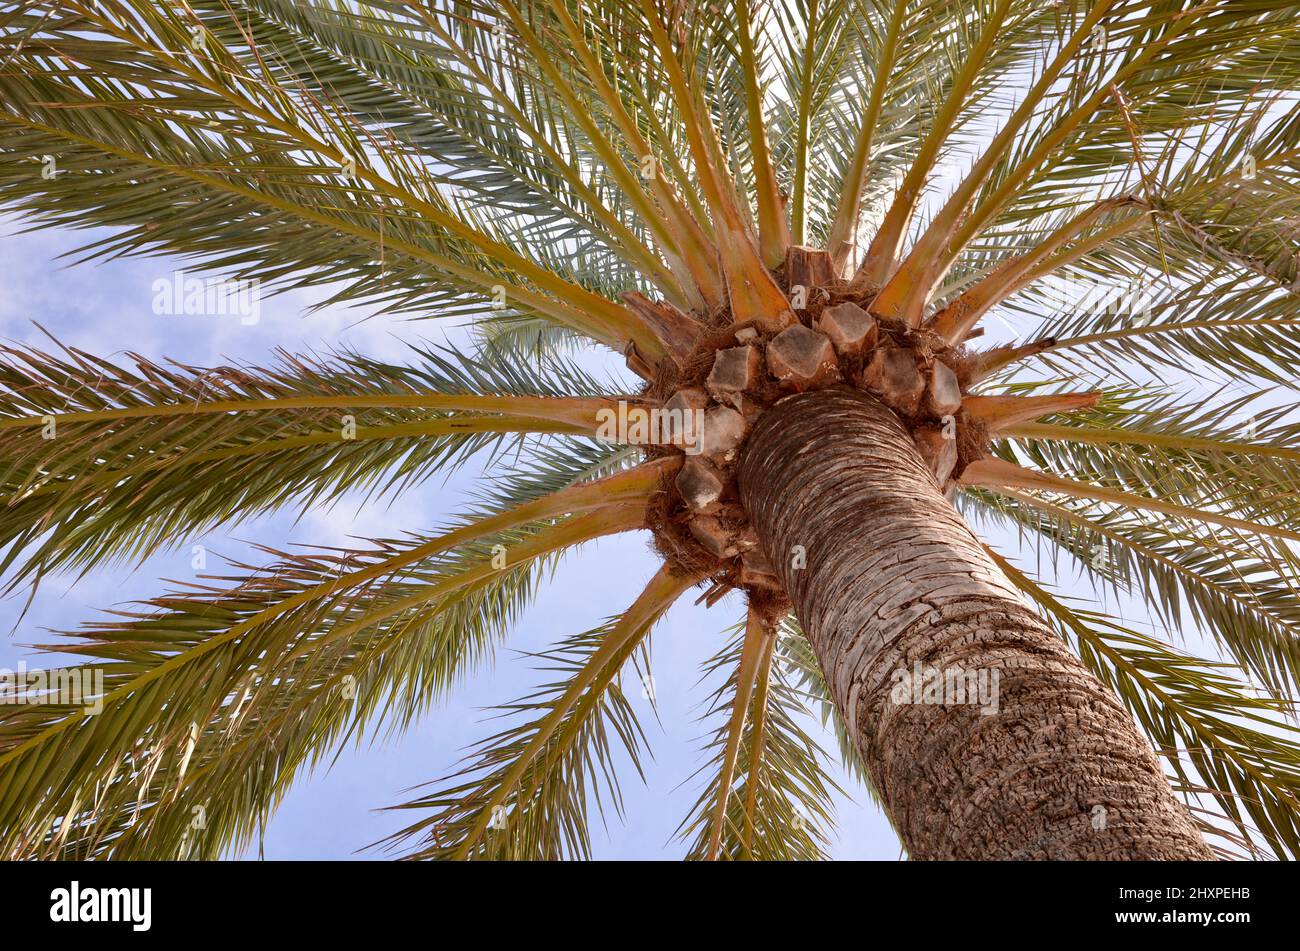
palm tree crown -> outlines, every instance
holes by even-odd
[[[492,650],[564,550],[613,533],[648,529],[664,564],[630,608],[542,656],[549,678],[451,774],[405,805],[418,816],[394,841],[414,857],[553,858],[588,855],[590,807],[619,799],[611,763],[640,763],[646,742],[619,674],[640,667],[654,621],[693,587],[707,603],[739,589],[748,615],[718,642],[710,780],[680,830],[692,857],[815,858],[826,853],[835,785],[802,722],[810,709],[846,729],[782,583],[738,499],[737,470],[747,436],[769,408],[792,394],[842,386],[872,393],[894,410],[938,484],[971,522],[1009,524],[1070,556],[1100,590],[1142,599],[1166,632],[1195,622],[1221,655],[1208,661],[1055,594],[997,552],[994,561],[1131,713],[1222,853],[1300,854],[1300,738],[1286,717],[1300,676],[1300,453],[1290,391],[1300,351],[1300,24],[1293,1],[1075,0],[439,0],[189,0],[0,2],[0,171],[5,206],[42,226],[111,227],[91,257],[176,252],[221,275],[276,290],[335,283],[334,301],[473,326],[472,353],[420,345],[402,365],[342,352],[211,368],[101,358],[65,347],[6,346],[0,361],[0,567],[13,591],[53,573],[133,560],[217,526],[362,489],[392,496],[478,453],[488,461],[483,501],[450,526],[238,568],[93,624],[57,647],[105,669],[101,713],[50,703],[0,708],[0,856],[213,857],[246,843],[295,778],[359,730],[419,717]],[[623,391],[584,372],[574,352],[589,345],[614,354],[638,380]],[[1029,334],[988,344],[1010,316]],[[847,740],[844,759],[869,784]]]

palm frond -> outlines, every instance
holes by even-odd
[[[558,671],[562,678],[503,708],[502,715],[526,718],[481,742],[458,772],[438,783],[439,789],[397,808],[434,811],[390,839],[392,843],[419,836],[420,845],[411,857],[546,859],[588,856],[590,849],[587,818],[588,794],[601,801],[600,785],[618,808],[619,798],[611,733],[637,769],[645,738],[617,681],[619,673],[642,645],[654,623],[696,579],[662,569],[624,615],[606,625],[569,639],[541,656],[545,669]]]
[[[1298,433],[1292,405],[1268,405],[1253,395],[1186,400],[1179,394],[1154,394],[1106,400],[1094,407],[1059,417],[1059,423],[1019,423],[1000,433],[1013,438],[993,444],[994,454],[1009,461],[1027,460],[1035,467],[1079,482],[1146,495],[1264,525],[1286,527],[1300,517],[1296,494],[1300,483],[1300,452],[1291,448]]]
[[[1082,377],[1119,379],[1138,384],[1150,381],[1152,372],[1193,366],[1213,379],[1252,378],[1289,386],[1292,367],[1299,356],[1294,329],[1300,322],[1293,297],[1251,274],[1226,275],[1218,271],[1190,284],[1146,285],[1132,301],[1094,301],[1047,321],[1042,330],[1055,344],[1036,358],[1048,371]],[[1091,283],[1095,275],[1080,272]],[[1132,287],[1128,280],[1120,287]]]
[[[277,365],[203,368],[160,364],[136,355],[130,367],[66,348],[53,354],[32,348],[7,347],[0,351],[0,429],[7,443],[0,483],[7,504],[0,512],[0,569],[19,564],[12,585],[56,568],[89,568],[139,556],[207,530],[295,503],[303,510],[353,492],[388,494],[408,489],[482,451],[500,450],[529,433],[592,433],[603,386],[567,361],[472,360],[435,348],[415,349],[415,363],[401,366],[346,353],[295,356],[283,352]]]
[[[726,860],[824,860],[834,820],[833,795],[840,790],[829,773],[826,753],[808,731],[806,698],[783,663],[766,663],[767,677],[757,685],[746,702],[734,754],[728,748],[740,684],[738,680],[744,646],[744,623],[730,630],[731,640],[705,664],[704,675],[725,677],[707,702],[703,717],[719,723],[706,745],[710,761],[697,772],[709,778],[688,816],[679,824],[678,835],[689,844],[688,859],[716,857]],[[718,802],[725,802],[717,846],[713,844]],[[729,772],[725,766],[734,755],[734,766]]]
[[[87,641],[56,647],[61,653],[102,658],[103,690],[91,711],[48,705],[17,707],[0,722],[0,771],[12,777],[0,802],[5,855],[43,847],[127,856],[135,849],[192,848],[209,857],[246,840],[255,822],[279,799],[302,762],[322,754],[354,716],[370,715],[383,700],[398,723],[407,723],[489,647],[486,636],[511,617],[531,591],[533,563],[594,537],[641,527],[646,493],[659,477],[631,472],[606,481],[579,485],[468,524],[441,536],[390,541],[370,550],[281,556],[281,563],[247,577],[218,578],[154,600],[119,620],[90,625]],[[212,815],[201,836],[188,835],[190,810],[196,804]],[[556,513],[587,511],[556,522]],[[212,795],[196,800],[191,785]],[[362,697],[356,712],[348,701]]]
[[[488,296],[505,286],[511,302],[621,349],[631,339],[647,354],[659,353],[659,345],[629,312],[531,259],[463,201],[438,189],[419,162],[397,150],[381,153],[341,115],[260,80],[254,47],[189,49],[191,27],[185,14],[110,2],[79,8],[28,11],[34,25],[2,48],[21,68],[0,78],[6,102],[0,148],[14,160],[6,177],[7,202],[45,221],[108,224],[124,229],[96,253],[134,253],[164,247],[271,283],[280,279],[301,282],[304,274],[340,273],[339,262],[358,261],[354,297],[390,297],[387,257],[391,253],[412,282],[431,268],[455,292]],[[26,162],[45,154],[65,157],[62,175],[49,180],[27,174]],[[168,215],[165,229],[156,221],[162,208],[175,209],[179,201],[188,214]],[[235,219],[246,219],[247,227],[229,228]]]

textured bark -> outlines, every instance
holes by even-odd
[[[1117,700],[1090,674],[991,562],[981,544],[942,494],[898,418],[872,395],[841,388],[796,395],[775,405],[761,418],[744,451],[739,470],[741,498],[767,555],[789,594],[858,750],[911,857],[921,859],[1206,859],[1211,856],[1185,808],[1176,800],[1151,750]],[[977,705],[898,702],[896,671],[913,671],[916,663],[942,671],[997,672],[997,711],[986,716]]]

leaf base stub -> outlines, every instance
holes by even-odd
[[[979,359],[928,331],[871,312],[871,295],[842,282],[800,289],[787,283],[785,274],[777,272],[784,290],[805,307],[793,311],[797,321],[779,329],[766,329],[754,322],[733,323],[725,311],[716,312],[682,360],[664,359],[642,396],[667,408],[696,412],[703,429],[690,446],[654,447],[651,454],[680,453],[685,456],[682,468],[664,487],[649,515],[656,548],[666,560],[711,577],[715,584],[705,597],[715,598],[733,588],[744,589],[754,599],[785,598],[779,581],[765,557],[737,494],[735,467],[749,432],[766,409],[789,394],[845,386],[870,391],[892,408],[914,437],[940,488],[946,490],[967,465],[986,454],[988,429],[960,407],[977,371]]]

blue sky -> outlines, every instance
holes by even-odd
[[[104,356],[129,352],[201,365],[233,361],[266,361],[277,345],[292,351],[341,345],[390,359],[407,360],[405,340],[458,341],[457,329],[433,321],[393,320],[338,308],[306,314],[319,295],[302,292],[261,299],[259,323],[249,327],[234,316],[159,316],[152,311],[153,282],[185,267],[183,262],[162,257],[71,265],[58,257],[97,237],[97,232],[47,228],[27,234],[11,222],[0,239],[4,278],[0,304],[0,337],[48,347],[37,323],[64,343]],[[565,636],[588,629],[627,606],[657,567],[646,535],[637,533],[600,541],[568,557],[499,653],[495,665],[462,685],[441,708],[402,736],[344,751],[335,764],[300,782],[265,831],[264,854],[269,858],[381,858],[383,853],[365,847],[400,827],[410,816],[381,812],[380,807],[405,801],[404,789],[442,776],[472,742],[484,736],[483,709],[517,698],[540,681],[529,660],[514,652],[543,650]],[[466,499],[474,474],[467,469],[446,481],[435,479],[401,497],[365,504],[353,497],[303,513],[287,512],[189,540],[136,566],[97,570],[84,577],[48,577],[16,630],[22,598],[0,601],[0,667],[53,665],[22,645],[48,640],[47,630],[70,630],[105,609],[164,590],[164,579],[191,580],[192,546],[203,545],[209,553],[208,571],[221,570],[220,556],[265,560],[248,548],[253,543],[337,544],[441,524]],[[644,786],[633,773],[624,778],[626,816],[593,831],[594,852],[604,858],[679,858],[684,848],[673,834],[700,792],[699,752],[706,729],[696,720],[713,685],[700,684],[700,665],[721,646],[720,633],[740,619],[744,607],[734,594],[708,610],[682,601],[657,627],[652,638],[658,721],[635,689],[653,755]],[[897,859],[898,843],[883,817],[843,775],[838,777],[855,798],[839,800],[836,857]]]

